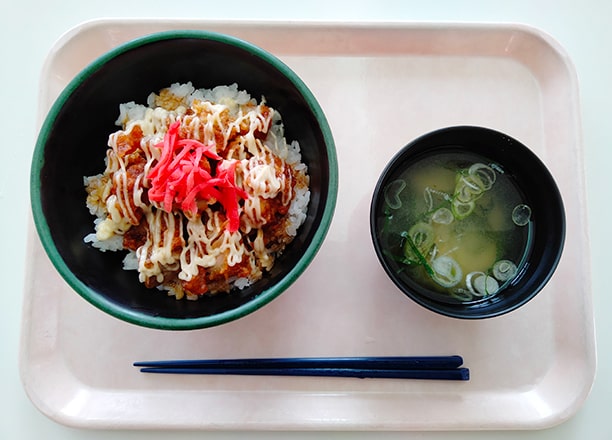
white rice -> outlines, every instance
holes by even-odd
[[[305,188],[296,188],[295,196],[291,203],[289,210],[289,220],[286,229],[287,234],[291,236],[296,236],[298,228],[303,224],[307,217],[307,210],[310,199],[310,191]]]
[[[84,237],[83,241],[86,243],[90,243],[93,247],[98,249],[103,252],[108,251],[118,251],[123,250],[123,237],[120,235],[116,235],[108,239],[102,241],[98,240],[96,233],[90,233]]]
[[[135,251],[130,250],[125,256],[123,260],[123,269],[126,270],[137,270],[138,268],[138,259]]]

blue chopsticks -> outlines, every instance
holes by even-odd
[[[184,368],[168,367],[150,368],[144,367],[140,371],[146,373],[181,374],[237,375],[276,376],[300,376],[374,378],[399,379],[457,380],[469,380],[469,368],[419,370],[415,369],[400,370],[341,368],[258,368],[251,369],[245,368],[226,369],[222,368]]]
[[[459,367],[464,363],[462,357],[457,355],[450,356],[396,356],[374,357],[309,357],[287,358],[257,358],[233,359],[178,360],[142,361],[132,364],[137,367],[190,368],[266,368],[270,367],[281,368],[327,368],[331,367],[342,368],[360,368],[367,369],[371,368],[392,369],[453,369]]]
[[[278,376],[299,376],[412,379],[449,380],[469,380],[469,368],[462,367],[463,361],[461,356],[454,355],[450,356],[399,356],[377,357],[325,357],[226,359],[139,361],[132,364],[145,373],[172,374],[208,374]]]

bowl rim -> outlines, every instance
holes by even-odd
[[[65,87],[51,106],[42,124],[34,147],[30,172],[30,203],[35,227],[43,247],[54,267],[73,290],[94,306],[114,317],[127,322],[145,327],[164,330],[192,330],[220,325],[243,317],[266,305],[292,285],[312,261],[319,250],[329,230],[336,205],[338,189],[338,164],[335,144],[330,126],[322,108],[309,88],[295,72],[273,54],[251,43],[236,37],[212,31],[186,29],[156,32],[125,42],[99,56],[82,69]],[[328,157],[328,193],[320,223],[314,232],[313,238],[293,268],[274,285],[263,290],[247,302],[235,308],[208,316],[189,318],[173,318],[148,315],[119,306],[88,286],[72,272],[62,257],[52,238],[50,228],[44,214],[41,195],[41,173],[44,166],[44,157],[45,145],[57,118],[63,106],[84,81],[95,73],[111,60],[125,53],[151,43],[177,39],[193,39],[208,40],[239,48],[269,64],[292,83],[306,102],[313,114],[322,134]]]
[[[567,229],[567,223],[563,199],[559,188],[551,172],[541,158],[528,146],[516,138],[496,129],[477,125],[454,125],[431,130],[414,138],[398,150],[389,160],[381,172],[375,186],[371,200],[369,222],[371,239],[378,260],[387,275],[400,292],[421,306],[442,316],[466,320],[478,320],[492,318],[507,314],[523,306],[535,297],[551,279],[559,264],[565,244]],[[527,294],[521,296],[507,307],[491,310],[485,307],[477,313],[465,313],[463,308],[453,308],[451,304],[442,303],[412,290],[399,281],[392,272],[388,262],[383,254],[379,240],[375,231],[377,222],[376,208],[381,197],[382,185],[394,171],[397,165],[402,163],[413,148],[422,142],[448,132],[459,131],[471,131],[478,131],[507,140],[520,147],[523,151],[545,174],[551,184],[551,194],[559,208],[559,231],[558,246],[554,251],[550,267],[545,276],[540,279]],[[428,153],[420,151],[415,154],[417,158],[422,157]],[[462,147],[458,143],[455,147]]]

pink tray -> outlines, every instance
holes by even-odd
[[[337,144],[340,174],[339,204],[327,239],[306,273],[280,298],[246,318],[212,329],[174,333],[136,327],[106,316],[76,295],[55,272],[31,227],[27,252],[29,265],[24,298],[21,369],[25,389],[36,407],[55,421],[77,427],[154,429],[417,430],[529,429],[553,426],[571,417],[585,400],[593,383],[596,366],[577,80],[572,66],[561,48],[549,36],[525,26],[391,23],[228,22],[157,20],[104,20],[84,23],[66,34],[53,46],[41,75],[39,113],[41,122],[53,101],[75,74],[95,57],[128,39],[159,30],[186,28],[218,31],[244,38],[278,55],[304,79],[320,102],[329,119]],[[567,209],[568,233],[565,251],[556,274],[541,294],[520,310],[499,318],[469,322],[438,316],[411,302],[392,285],[376,260],[369,234],[368,211],[372,191],[381,169],[398,149],[417,136],[434,129],[457,124],[483,125],[503,131],[529,145],[549,167],[559,184]],[[412,355],[461,353],[473,376],[469,383],[328,378],[143,375],[130,364],[144,359],[287,356]]]

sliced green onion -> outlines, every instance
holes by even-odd
[[[451,203],[451,208],[453,215],[457,220],[461,220],[469,216],[473,211],[475,207],[475,203],[476,202],[472,201],[465,203],[458,200],[453,200],[452,205]]]
[[[469,168],[468,173],[478,181],[479,181],[479,186],[483,191],[487,191],[492,187],[496,180],[496,174],[494,170],[490,167],[484,164],[480,163],[475,163]]]
[[[480,180],[475,179],[474,176],[467,174],[469,175],[463,175],[460,179],[460,183],[464,185],[471,190],[476,194],[477,194],[483,191],[483,185],[480,181]]]
[[[424,190],[424,197],[427,211],[429,211],[433,209],[434,204],[433,200],[432,191],[430,187],[426,187]]]
[[[460,301],[464,302],[471,301],[473,298],[473,294],[468,290],[460,288],[456,289],[453,289],[449,292],[451,296]]]
[[[402,235],[405,239],[404,248],[404,254],[406,258],[412,261],[416,260],[420,262],[425,261],[425,255],[427,255],[433,246],[435,238],[433,228],[428,223],[420,222],[411,227],[407,233],[402,233]]]
[[[466,203],[471,201],[475,199],[477,195],[479,195],[481,191],[473,188],[464,181],[462,177],[460,181],[461,185],[458,184],[456,188],[454,193],[455,199],[461,202]]]
[[[410,228],[409,232],[408,232],[414,243],[424,254],[430,249],[434,242],[434,232],[432,227],[428,224],[423,222],[419,222]]]
[[[491,295],[495,293],[499,290],[499,285],[498,281],[494,278],[481,272],[471,272],[466,278],[466,284],[469,290],[476,296],[486,296]]]
[[[531,218],[531,208],[527,205],[523,204],[519,204],[513,209],[512,214],[512,219],[514,223],[518,226],[524,226],[528,224]]]
[[[405,189],[407,183],[403,180],[399,179],[391,182],[387,185],[384,191],[384,198],[387,205],[393,209],[398,209],[402,206],[402,202],[399,196],[401,192]]]
[[[451,257],[443,255],[433,260],[431,266],[434,272],[432,279],[441,286],[448,288],[453,287],[461,281],[462,277],[462,270],[456,260]]]
[[[451,206],[453,214],[457,220],[465,219],[474,210],[474,202],[480,198],[485,192],[491,189],[496,179],[496,171],[487,165],[480,163],[474,163],[467,171],[463,170],[456,176],[456,183]]]
[[[433,214],[432,217],[432,221],[436,223],[441,224],[447,225],[453,222],[454,218],[453,213],[447,208],[438,208]]]
[[[484,272],[477,271],[475,272],[470,272],[470,273],[466,275],[466,280],[465,278],[467,290],[468,289],[472,294],[477,294],[477,293],[473,285],[473,279],[481,276],[485,276]]]
[[[404,237],[406,241],[404,248],[406,254],[407,247],[417,259],[419,263],[423,265],[427,273],[432,276],[434,272],[424,256],[417,247],[412,239],[408,233],[404,232],[401,237]],[[406,255],[406,259],[410,260],[410,256]]]
[[[493,265],[492,272],[493,275],[498,281],[503,282],[507,281],[513,278],[517,274],[518,270],[516,264],[509,260],[499,260]]]

